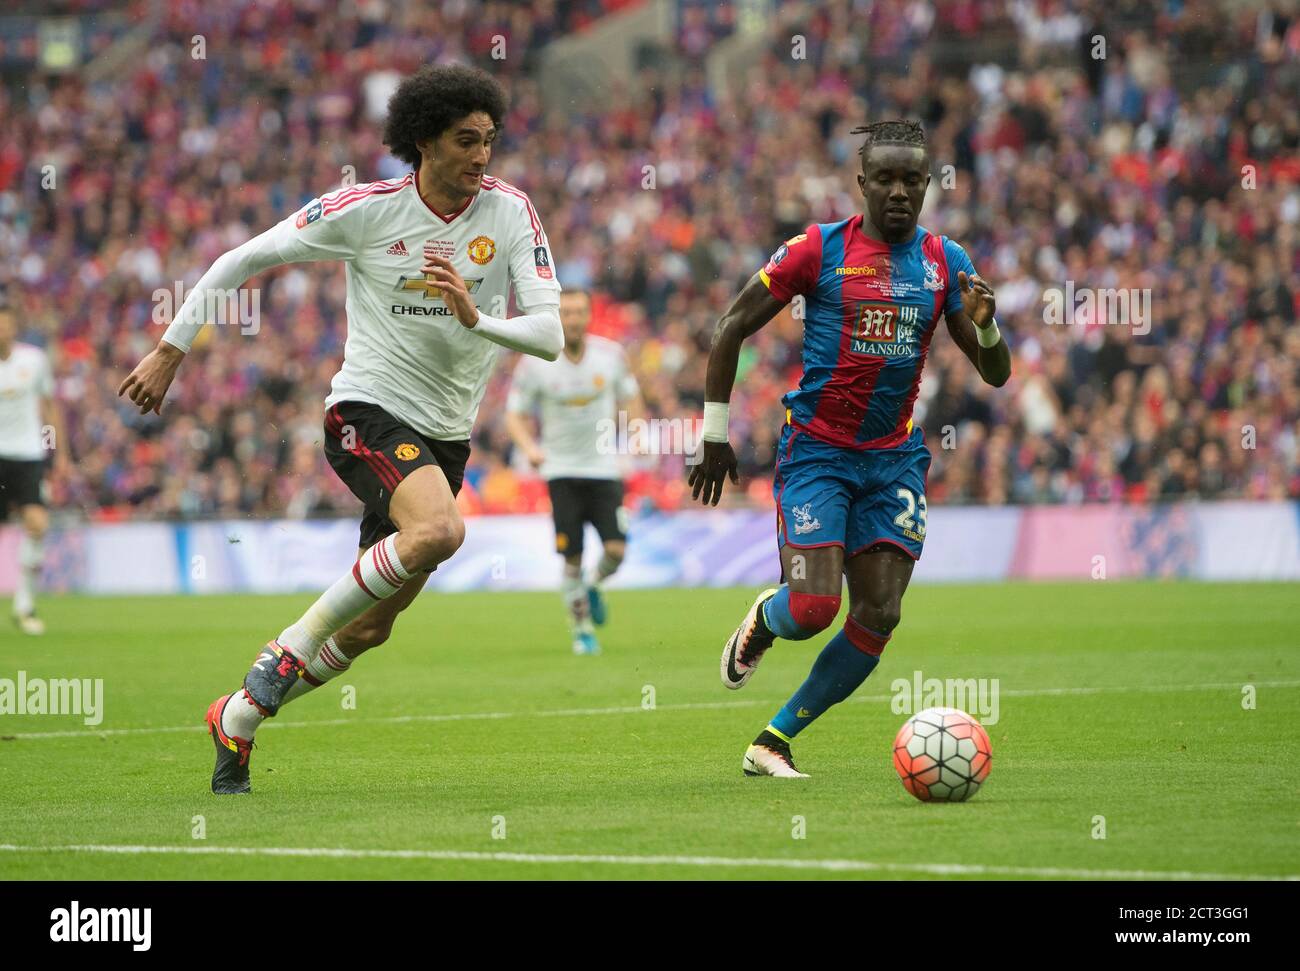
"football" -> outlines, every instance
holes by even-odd
[[[894,766],[908,792],[923,802],[937,801],[958,802],[967,800],[978,791],[991,770],[991,749],[987,732],[972,716],[958,709],[946,707],[932,707],[917,713],[907,720],[896,735],[893,753]]]

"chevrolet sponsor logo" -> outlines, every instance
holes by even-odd
[[[434,283],[426,277],[411,277],[401,276],[396,289],[406,291],[423,291],[423,299],[441,299],[441,289]],[[467,290],[471,294],[476,293],[483,282],[482,278],[464,280]]]
[[[390,309],[391,313],[401,315],[438,316],[454,316],[454,312],[442,300],[442,289],[425,277],[411,277],[401,276],[395,289],[399,291],[409,291],[422,292],[422,300],[435,300],[439,303],[433,306],[429,305],[401,303],[393,304]],[[466,288],[470,294],[476,293],[482,285],[482,278],[465,279]]]

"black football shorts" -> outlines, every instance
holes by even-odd
[[[592,524],[603,542],[626,539],[627,517],[623,507],[624,489],[622,481],[605,479],[557,478],[548,481],[555,529],[557,551],[565,556],[580,556],[583,550],[583,535],[586,522]]]
[[[359,546],[366,549],[398,529],[387,517],[393,491],[404,478],[425,464],[441,468],[455,496],[460,492],[470,448],[469,441],[439,441],[425,438],[375,404],[359,402],[340,402],[327,409],[325,420],[325,454],[334,471],[365,506],[365,514],[361,523]]]
[[[46,462],[42,459],[32,460],[0,459],[0,523],[4,522],[12,511],[28,505],[44,505],[42,493],[42,484]]]

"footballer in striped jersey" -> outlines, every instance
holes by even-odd
[[[747,749],[741,766],[747,775],[801,776],[790,755],[790,740],[833,705],[847,698],[873,671],[901,616],[901,601],[926,537],[928,450],[911,416],[928,349],[941,321],[987,385],[1002,386],[1010,375],[1010,354],[994,320],[994,295],[960,245],[917,224],[930,180],[926,142],[919,124],[888,120],[854,131],[865,134],[858,182],[866,212],[841,221],[813,225],[781,246],[745,287],[719,322],[708,366],[703,460],[690,471],[694,497],[716,505],[726,477],[736,481],[736,457],[726,438],[725,417],[741,344],[796,298],[803,302],[803,374],[798,388],[785,394],[786,421],[780,437],[773,488],[784,583],[761,593],[723,649],[720,676],[726,688],[743,688],[775,639],[805,640],[832,626],[840,612],[842,583],[847,580],[850,606],[843,625],[818,656],[807,679]]]

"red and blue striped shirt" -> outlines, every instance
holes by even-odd
[[[912,430],[912,412],[930,342],[941,316],[962,309],[957,271],[975,274],[971,261],[960,244],[918,226],[910,243],[890,244],[871,239],[862,232],[862,214],[843,221],[809,226],[806,232],[782,244],[759,274],[775,298],[786,303],[801,295],[804,301],[803,374],[798,388],[783,396],[790,424],[827,443],[859,450],[893,448],[905,441]]]

